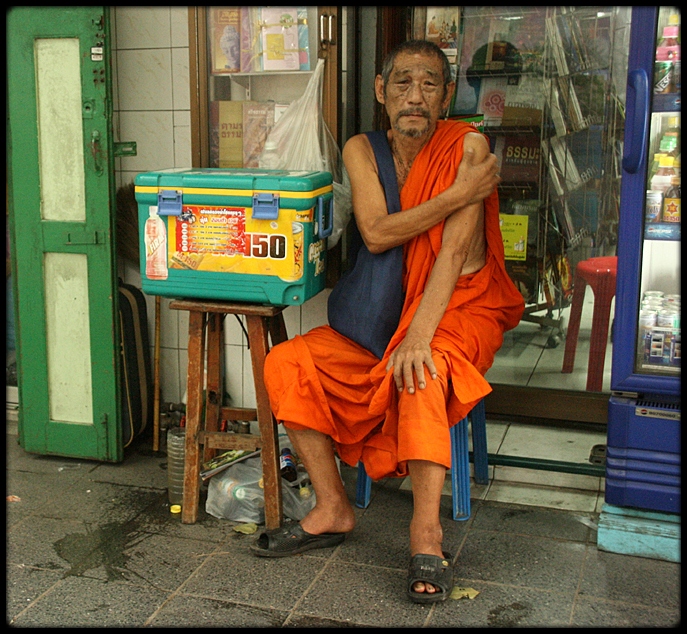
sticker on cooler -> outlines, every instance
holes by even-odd
[[[166,249],[166,231],[164,221],[159,217],[157,206],[149,206],[149,218],[146,220],[144,237],[146,264],[145,272],[148,279],[161,280],[167,279],[168,275],[167,261],[165,257]]]
[[[303,222],[312,222],[312,210],[302,211],[281,209],[276,219],[253,219],[251,208],[227,206],[183,205],[181,216],[169,216],[169,267],[175,269],[186,269],[233,273],[244,273],[275,276],[285,281],[297,281],[303,276],[304,234]],[[316,250],[316,275],[317,266],[322,250]]]

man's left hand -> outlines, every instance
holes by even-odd
[[[436,378],[437,372],[433,361],[429,344],[423,341],[417,340],[413,341],[406,337],[390,356],[386,369],[387,371],[393,367],[394,380],[398,390],[402,391],[405,386],[411,395],[415,392],[416,378],[418,389],[424,389],[426,385],[424,366],[426,365],[432,379]]]

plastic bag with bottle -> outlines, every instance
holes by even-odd
[[[352,211],[351,189],[349,180],[338,145],[327,126],[322,115],[321,101],[325,59],[319,59],[315,69],[302,96],[291,103],[272,128],[266,140],[264,148],[259,160],[259,166],[264,169],[327,171],[332,174],[334,206],[333,230],[327,241],[328,250],[337,244],[350,218]]]
[[[265,522],[264,503],[264,491],[262,487],[262,463],[259,455],[233,465],[209,479],[206,507],[206,512],[215,517],[245,523],[252,522],[260,525]],[[301,471],[298,478],[292,483],[282,479],[282,495],[284,516],[300,522],[315,505],[315,494],[306,472]]]

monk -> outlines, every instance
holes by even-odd
[[[286,556],[342,543],[356,521],[336,465],[335,454],[352,467],[362,460],[371,479],[411,476],[414,510],[409,529],[411,562],[408,579],[408,595],[413,602],[432,602],[446,599],[453,584],[453,561],[442,549],[443,534],[439,514],[441,494],[447,469],[451,467],[450,427],[460,421],[491,389],[484,377],[502,343],[503,332],[516,326],[524,309],[524,301],[505,271],[503,245],[499,227],[497,185],[500,181],[496,157],[490,153],[487,139],[467,124],[439,119],[445,114],[455,88],[445,54],[428,41],[408,41],[399,46],[389,56],[375,82],[376,99],[385,106],[392,126],[386,135],[394,158],[402,211],[389,215],[374,154],[366,134],[351,137],[342,153],[351,184],[354,215],[363,240],[373,254],[403,244],[405,301],[399,325],[382,359],[325,324],[272,348],[266,359],[265,380],[275,418],[283,424],[312,481],[316,496],[315,508],[301,521],[260,534],[251,549],[257,556]]]

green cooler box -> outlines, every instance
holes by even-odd
[[[147,294],[163,296],[251,302],[278,305],[299,305],[324,289],[326,273],[327,239],[333,229],[333,198],[332,177],[329,172],[292,171],[247,169],[214,169],[192,168],[167,170],[137,174],[135,181],[135,196],[138,203],[142,288]]]

